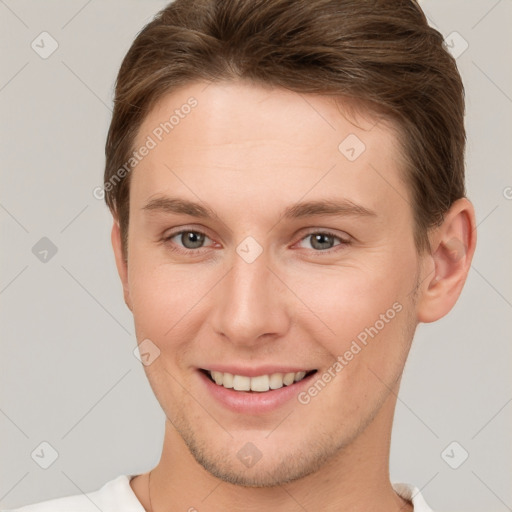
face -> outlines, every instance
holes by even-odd
[[[133,311],[138,343],[144,342],[149,354],[145,372],[162,409],[197,461],[211,473],[227,481],[247,485],[275,485],[310,474],[336,454],[348,449],[380,415],[400,377],[416,324],[414,294],[420,266],[413,239],[413,216],[393,127],[370,116],[347,116],[328,98],[239,83],[209,84],[195,83],[166,96],[148,115],[138,134],[135,148],[147,147],[131,174],[127,269],[123,278],[127,303]]]

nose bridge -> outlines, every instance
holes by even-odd
[[[214,327],[218,334],[222,334],[234,343],[249,344],[256,342],[264,334],[282,335],[288,327],[287,308],[284,297],[279,291],[279,281],[268,267],[270,263],[267,253],[258,248],[251,239],[239,244],[233,258],[233,264],[231,270],[222,282],[217,293],[214,318]]]

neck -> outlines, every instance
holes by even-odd
[[[348,510],[352,512],[377,510],[409,512],[413,507],[394,492],[389,479],[389,447],[395,400],[388,396],[388,402],[381,409],[371,424],[348,446],[337,452],[315,472],[296,481],[273,487],[257,488],[239,486],[224,482],[210,474],[193,458],[183,440],[168,420],[166,424],[163,450],[159,464],[151,471],[151,497],[152,511],[149,505],[148,484],[147,475],[142,475],[132,480],[131,485],[136,495],[147,510],[153,512],[161,512],[171,507],[176,510],[198,510],[205,512],[224,510],[249,512],[270,509],[274,512],[291,512],[300,509],[330,512]]]

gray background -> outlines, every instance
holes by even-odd
[[[93,196],[93,189],[102,183],[104,144],[111,113],[113,82],[122,59],[137,32],[166,2],[162,0],[66,1],[0,0],[1,73],[0,77],[1,139],[0,220],[1,224],[0,303],[1,310],[0,425],[1,436],[0,505],[7,508],[55,497],[91,491],[118,475],[142,473],[158,463],[165,420],[134,351],[136,344],[131,314],[124,304],[109,240],[110,218],[104,203]],[[392,442],[391,479],[410,482],[421,488],[429,504],[436,510],[473,511],[512,511],[512,442],[511,327],[512,289],[510,220],[512,207],[511,140],[512,74],[508,59],[512,52],[512,2],[508,0],[427,0],[422,3],[431,21],[446,37],[455,31],[470,45],[457,61],[467,90],[468,151],[467,156],[468,194],[477,209],[478,247],[463,295],[450,315],[434,324],[420,325],[403,379]],[[51,56],[43,60],[30,46],[42,31],[48,31],[60,46]],[[42,262],[31,249],[45,236],[58,248]],[[39,466],[50,462],[51,449],[39,446],[46,440],[59,456],[46,470]],[[470,456],[457,470],[450,467],[461,462],[464,449]],[[462,50],[462,39],[452,39],[456,50]],[[460,444],[451,449],[440,455],[453,440]]]

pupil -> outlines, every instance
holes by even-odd
[[[185,247],[191,249],[200,247],[204,240],[204,235],[199,233],[193,232],[187,232],[182,234],[182,242]]]
[[[313,241],[312,246],[317,249],[327,249],[331,247],[332,247],[332,236],[325,234],[315,234],[317,235],[312,235],[313,237]]]

